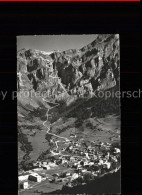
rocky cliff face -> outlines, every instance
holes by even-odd
[[[17,53],[17,59],[18,85],[18,90],[24,89],[25,90],[32,90],[42,92],[42,91],[47,92],[52,96],[52,98],[58,99],[58,95],[64,92],[70,95],[77,95],[78,97],[82,96],[86,96],[90,94],[93,96],[94,90],[105,90],[113,87],[119,84],[120,57],[119,50],[119,35],[98,35],[94,41],[86,46],[85,46],[79,50],[73,49],[61,52],[54,52],[49,55],[45,52],[33,50],[26,50],[24,49]]]

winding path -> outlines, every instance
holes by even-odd
[[[60,105],[58,104],[53,107],[49,109],[48,108],[47,115],[47,120],[43,122],[43,124],[47,129],[47,133],[53,136],[55,136],[59,138],[64,139],[66,141],[70,141],[70,140],[64,137],[59,136],[55,134],[49,133],[51,127],[51,123],[48,127],[45,123],[48,121],[48,114],[49,110],[50,110]],[[43,98],[44,101],[49,102],[47,101]],[[50,101],[49,103],[51,103]],[[59,141],[58,140],[58,142],[59,142]]]
[[[48,112],[52,109],[60,105],[58,104],[60,103],[56,103],[55,106],[49,109],[48,109],[46,114],[47,116],[47,120],[46,121],[43,122],[43,127],[44,125],[47,129],[47,134],[54,136],[58,138],[63,139],[67,142],[70,141],[68,138],[59,136],[53,133],[48,132],[51,130],[51,124],[47,125],[46,126],[46,122],[48,121]],[[58,141],[60,140],[56,141],[55,142],[57,150],[58,148],[58,144],[56,143],[61,142],[63,141]],[[52,103],[48,101],[43,98],[42,97],[43,101],[44,101],[48,103]],[[61,82],[60,81],[59,83],[64,90],[66,89],[62,86]],[[58,153],[54,153],[53,151],[50,152],[54,155]],[[58,77],[54,77],[50,76],[50,77],[55,78],[60,78]],[[61,152],[60,150],[58,154],[62,153]]]

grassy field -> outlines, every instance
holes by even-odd
[[[48,150],[49,148],[49,144],[46,138],[46,133],[47,129],[43,126],[42,121],[37,118],[37,120],[31,122],[28,120],[26,120],[26,119],[21,122],[19,120],[19,125],[20,131],[22,135],[20,136],[24,137],[22,136],[26,137],[24,139],[25,142],[29,142],[30,146],[31,144],[32,149],[29,154],[30,160],[36,160],[42,152],[44,152]],[[19,164],[23,159],[23,157],[26,153],[26,151],[23,151],[21,148],[22,145],[19,140],[18,145],[18,158]]]
[[[61,119],[55,123],[54,124],[52,127],[52,132],[53,132],[60,135],[61,136],[66,137],[70,139],[70,133],[73,132],[80,138],[84,138],[85,140],[103,142],[107,142],[120,141],[120,120],[119,116],[113,115],[106,115],[105,117],[101,118],[96,117],[85,119],[87,120],[81,121],[80,121],[76,118],[67,118]]]

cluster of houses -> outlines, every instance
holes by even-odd
[[[18,177],[19,183],[20,190],[21,189],[29,189],[30,188],[29,181],[38,182],[38,183],[42,181],[42,179],[41,175],[37,174],[39,173],[33,172],[27,172],[23,174]]]
[[[109,143],[102,143],[97,144],[93,142],[89,145],[84,144],[78,141],[69,141],[67,146],[63,152],[57,155],[50,156],[50,158],[46,160],[42,161],[37,161],[33,163],[33,169],[23,174],[23,173],[19,176],[20,188],[27,189],[31,186],[28,185],[29,181],[36,182],[38,183],[43,181],[44,180],[48,180],[48,182],[54,182],[56,183],[61,182],[65,182],[69,184],[70,184],[75,180],[81,177],[83,178],[86,173],[90,173],[94,176],[97,177],[110,172],[113,171],[117,171],[117,170],[120,166],[120,147],[113,146]],[[61,166],[64,170],[59,173],[58,172],[57,170],[60,170]],[[50,173],[49,175],[49,170],[53,170],[51,175]]]

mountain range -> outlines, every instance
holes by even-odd
[[[111,93],[118,91],[120,87],[120,42],[118,34],[99,34],[94,36],[94,41],[78,50],[76,49],[72,49],[64,51],[57,51],[45,52],[37,50],[27,49],[23,49],[17,52],[17,88],[18,94],[17,101],[18,123],[18,159],[19,163],[37,159],[42,153],[50,149],[50,136],[47,138],[45,125],[43,127],[43,122],[47,120],[52,124],[51,132],[62,136],[69,137],[71,132],[75,132],[79,137],[88,140],[95,140],[100,141],[104,136],[103,140],[110,141],[114,135],[120,128],[120,103],[119,98],[111,97],[107,99],[103,96],[95,97],[101,93],[108,91]],[[55,109],[54,107],[55,103],[59,105]],[[47,111],[49,111],[48,119],[47,117]],[[119,136],[116,137],[119,141]]]

